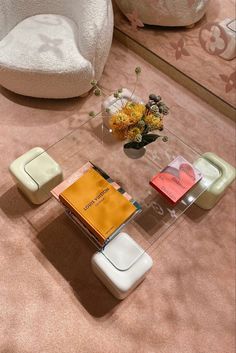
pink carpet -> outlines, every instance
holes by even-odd
[[[86,120],[88,113],[94,105],[94,96],[63,101],[46,101],[20,97],[1,88],[0,95],[1,141],[0,228],[0,353],[7,353],[144,353],[232,353],[236,350],[234,345],[235,271],[235,185],[231,186],[227,193],[214,209],[208,212],[194,206],[163,236],[162,241],[149,250],[155,265],[144,282],[124,301],[119,302],[111,295],[93,274],[90,267],[90,259],[94,250],[87,240],[82,238],[76,229],[57,207],[53,208],[51,202],[38,207],[30,205],[18,191],[10,177],[7,169],[12,160],[34,146],[47,147]],[[199,152],[213,151],[235,165],[235,127],[234,123],[198,99],[133,53],[114,41],[112,49],[102,80],[103,87],[114,89],[121,86],[132,87],[134,82],[133,69],[138,65],[142,67],[143,73],[140,86],[137,93],[145,99],[149,92],[160,93],[171,109],[171,114],[166,120],[166,126]]]

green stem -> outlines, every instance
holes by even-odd
[[[134,88],[131,94],[130,98],[132,101],[132,98],[134,94],[134,93],[136,90],[138,82],[138,76],[140,75],[136,74],[136,79]]]

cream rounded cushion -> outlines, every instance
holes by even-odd
[[[10,164],[9,170],[13,178],[17,185],[30,201],[35,204],[40,204],[44,202],[49,199],[51,195],[50,192],[53,188],[61,182],[63,177],[61,168],[57,162],[46,152],[40,147],[35,147],[19,157]]]
[[[202,172],[203,176],[202,180],[198,183],[203,187],[203,191],[207,186],[207,188],[200,196],[195,202],[200,208],[209,210],[214,207],[224,194],[231,183],[235,180],[236,174],[236,169],[231,165],[221,158],[215,154],[210,152],[206,152],[208,153],[203,154],[199,159],[194,162],[195,167]]]
[[[148,271],[151,269],[153,262],[150,256],[126,233],[123,232],[118,234],[115,238],[106,245],[105,249],[94,254],[91,261],[93,271],[97,276],[114,296],[119,299],[123,299],[129,295],[144,279]]]
[[[202,18],[206,11],[209,0],[144,0],[140,1],[132,0],[115,0],[118,6],[121,10],[126,16],[133,13],[133,12],[137,13],[138,17],[144,24],[166,26],[186,26],[194,24]]]

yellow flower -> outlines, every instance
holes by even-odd
[[[113,135],[120,140],[124,140],[127,139],[128,129],[124,129],[122,130],[112,130]]]
[[[127,133],[127,137],[129,140],[134,141],[137,135],[141,135],[142,132],[141,129],[137,127],[132,127],[134,128],[130,128]]]
[[[136,124],[142,119],[145,110],[145,106],[142,104],[130,102],[127,102],[123,108],[121,109],[115,114],[110,118],[110,126],[113,131],[128,129],[128,127],[134,126]],[[117,134],[120,135],[120,133]]]
[[[122,111],[120,111],[112,116],[109,122],[110,126],[112,130],[121,130],[127,128],[129,125],[129,116],[126,114],[121,110]]]
[[[144,117],[145,124],[146,123],[148,126],[149,130],[162,130],[164,125],[163,122],[163,117],[156,117],[156,116],[152,114],[149,114]]]
[[[143,115],[145,111],[145,106],[142,104],[141,103],[127,102],[123,109],[123,110],[130,118],[130,125],[136,124],[143,116]]]

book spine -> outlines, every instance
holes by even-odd
[[[79,219],[79,221],[85,225],[92,234],[94,234],[95,237],[99,239],[99,243],[102,244],[103,244],[105,240],[103,236],[96,230],[96,228],[91,225],[86,219],[87,218],[82,217],[79,213],[80,212],[76,212],[74,209],[66,199],[61,197],[61,195],[59,195],[59,198],[61,202],[66,208],[70,210],[73,215]]]
[[[132,217],[130,217],[115,230],[105,241],[104,244],[104,246],[108,244],[107,243],[111,241],[114,237],[118,235],[125,226],[130,222],[142,211],[141,206],[140,208],[136,208],[138,209],[133,213],[134,214],[130,216]]]
[[[68,207],[63,204],[63,206],[65,210],[66,215],[78,226],[85,232],[90,241],[92,241],[96,247],[103,248],[117,235],[120,233],[123,228],[124,227],[138,215],[142,210],[141,208],[138,208],[136,212],[125,222],[110,235],[106,240],[101,242],[99,238],[77,217],[77,215],[72,212]]]
[[[100,243],[99,238],[90,231],[78,218],[73,212],[64,205],[63,205],[66,215],[78,226],[83,230],[87,238],[91,241],[92,241],[95,246],[100,248],[104,246],[104,242],[102,243]]]
[[[94,235],[96,239],[98,239],[100,245],[104,245],[116,236],[126,224],[130,222],[136,215],[142,211],[142,209],[139,203],[134,200],[128,200],[135,206],[136,210],[136,211],[119,226],[109,237],[105,238],[102,235],[98,230],[94,227],[83,217],[77,212],[74,209],[66,199],[62,198],[59,195],[59,199],[65,208],[70,210],[70,211],[73,215],[77,219],[88,229],[90,233]]]

